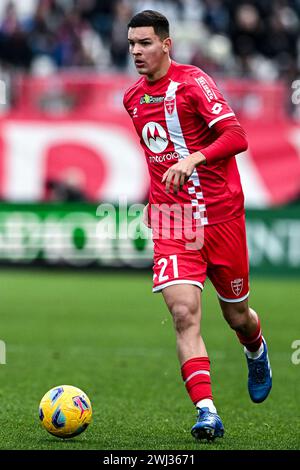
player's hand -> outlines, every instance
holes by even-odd
[[[151,228],[151,226],[149,218],[149,202],[144,208],[143,210],[142,221],[146,227]]]
[[[173,165],[165,172],[162,178],[162,183],[165,183],[166,191],[168,194],[172,186],[173,193],[177,194],[179,190],[182,190],[183,186],[187,181],[192,174],[196,166],[200,163],[204,163],[206,160],[204,156],[201,152],[195,152],[184,159]]]

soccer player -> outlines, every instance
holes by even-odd
[[[224,428],[213,401],[210,374],[210,362],[200,330],[201,314],[201,299],[205,278],[209,277],[215,288],[225,320],[236,333],[238,340],[243,345],[248,367],[248,390],[252,401],[259,403],[266,399],[272,386],[272,380],[266,342],[262,334],[258,314],[248,306],[249,287],[248,276],[248,260],[245,227],[244,200],[235,155],[247,149],[247,141],[244,131],[214,82],[205,72],[194,66],[179,64],[170,59],[171,42],[168,19],[158,12],[147,10],[135,15],[128,24],[129,49],[136,68],[141,78],[125,92],[124,105],[132,120],[144,151],[151,179],[149,202],[144,211],[146,222],[151,226],[154,245],[154,292],[161,292],[173,318],[182,377],[188,393],[197,410],[197,420],[191,431],[195,438],[208,440],[223,436]],[[168,218],[162,219],[168,206],[171,210]]]

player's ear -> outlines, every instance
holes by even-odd
[[[166,52],[170,52],[171,46],[171,38],[167,37],[169,38],[164,39],[163,42],[163,52],[168,53]]]

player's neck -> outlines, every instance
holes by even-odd
[[[159,70],[158,70],[152,74],[147,75],[147,81],[151,83],[151,82],[155,82],[160,79],[167,75],[168,72],[171,65],[171,60],[169,56],[167,59],[162,65]]]

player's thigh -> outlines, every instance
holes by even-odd
[[[175,285],[172,285],[163,289],[162,292],[165,302],[169,310],[173,317],[180,316],[188,317],[189,316],[197,316],[200,320],[201,312],[201,290],[198,286],[190,284],[179,284]]]
[[[153,292],[161,292],[168,287],[185,284],[195,286],[202,290],[206,277],[207,264],[203,257],[201,251],[187,249],[185,243],[181,240],[155,240],[154,245],[153,285]]]
[[[216,290],[218,296],[221,301],[231,303],[240,303],[247,299],[249,292],[249,264],[245,225],[244,218],[241,217],[224,224],[220,224],[213,228],[213,242],[209,248],[209,260],[208,275]]]
[[[201,292],[206,276],[206,269],[207,265],[202,256],[202,253],[197,250],[188,249],[183,241],[174,239],[170,240],[161,239],[154,242],[153,292],[162,292],[168,308],[172,315],[176,325],[181,324],[187,325],[190,322],[197,322],[200,318]]]

